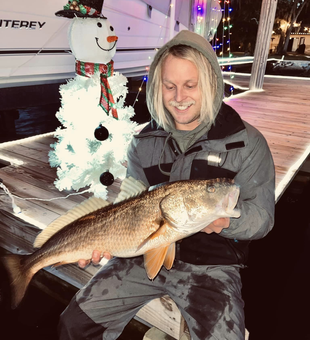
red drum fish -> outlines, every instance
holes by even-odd
[[[40,248],[30,255],[10,255],[3,258],[3,262],[10,275],[12,291],[12,307],[15,308],[21,301],[34,274],[44,267],[76,262],[80,259],[90,259],[94,249],[107,252],[116,257],[132,257],[143,255],[146,272],[150,279],[154,279],[163,265],[169,270],[173,264],[175,256],[175,242],[200,231],[215,220],[222,217],[231,217],[236,218],[240,217],[240,212],[236,207],[239,195],[239,188],[231,179],[217,179],[215,180],[186,180],[174,182],[159,186],[150,191],[140,184],[141,193],[117,203],[111,204],[99,198],[90,198],[57,219],[44,229],[37,237],[34,243],[34,248]],[[128,177],[124,182],[125,187],[129,183],[142,183]]]

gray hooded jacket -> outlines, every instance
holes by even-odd
[[[162,53],[171,46],[179,44],[192,46],[204,54],[211,64],[217,76],[218,90],[214,105],[216,119],[214,125],[202,135],[198,134],[198,139],[191,142],[186,150],[181,150],[172,135],[160,127],[152,120],[138,135],[134,136],[128,151],[128,168],[127,175],[143,181],[146,185],[154,185],[169,181],[193,179],[208,179],[224,177],[233,178],[240,187],[240,195],[238,207],[241,211],[241,217],[237,219],[232,218],[229,227],[218,234],[199,233],[185,239],[179,244],[179,251],[177,257],[185,262],[204,265],[239,264],[245,263],[249,240],[263,238],[271,229],[274,223],[275,191],[275,176],[273,160],[268,146],[265,139],[259,131],[241,119],[237,112],[223,102],[223,82],[220,68],[211,45],[202,37],[189,31],[181,31],[178,35],[159,50],[151,66],[149,78],[152,79],[155,68]]]

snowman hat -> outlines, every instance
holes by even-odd
[[[59,11],[55,13],[56,16],[60,16],[69,18],[71,19],[75,17],[84,17],[99,18],[107,19],[106,17],[101,14],[101,12],[104,0],[68,0],[68,2],[64,7],[64,9]]]

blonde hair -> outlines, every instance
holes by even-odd
[[[199,51],[187,45],[175,45],[163,52],[154,71],[153,77],[148,85],[147,99],[147,106],[152,117],[157,123],[159,125],[166,129],[170,127],[174,128],[175,126],[173,118],[163,104],[162,87],[162,70],[163,64],[169,55],[190,61],[197,67],[199,76],[198,84],[202,97],[202,102],[199,122],[207,122],[214,123],[215,117],[213,105],[217,90],[217,77],[207,58]]]

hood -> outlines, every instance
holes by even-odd
[[[150,67],[149,74],[149,80],[147,83],[147,92],[148,90],[148,84],[150,84],[152,80],[154,75],[154,71],[159,60],[164,52],[171,47],[177,45],[187,45],[192,47],[196,49],[204,55],[210,63],[217,77],[217,94],[214,101],[214,116],[216,116],[220,109],[222,104],[224,93],[224,84],[221,69],[218,62],[217,57],[210,43],[206,39],[199,35],[193,32],[186,30],[180,32],[172,39],[160,48],[155,57]]]

